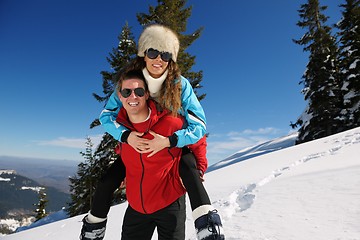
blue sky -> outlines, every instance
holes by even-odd
[[[92,130],[88,126],[99,114],[104,106],[92,97],[93,92],[101,94],[102,86],[101,71],[109,71],[110,67],[106,59],[111,51],[118,43],[117,37],[127,20],[137,41],[141,28],[136,19],[136,13],[148,13],[148,5],[156,5],[157,1],[108,0],[104,1],[36,0],[31,1],[11,0],[0,0],[0,155],[56,159],[83,160],[79,152],[84,150],[86,136],[91,136],[95,143],[104,130],[100,127]],[[187,51],[196,57],[195,70],[203,70],[204,75],[200,92],[208,94],[202,103],[206,114],[210,136],[208,140],[208,156],[210,165],[245,147],[288,134],[291,130],[289,121],[295,121],[302,112],[306,104],[300,91],[302,86],[298,84],[306,67],[308,54],[302,51],[302,47],[293,43],[292,39],[299,39],[304,32],[295,24],[299,19],[297,11],[305,1],[296,0],[288,1],[279,0],[239,1],[235,0],[218,2],[212,1],[191,0],[186,4],[194,7],[188,22],[187,34],[202,26],[204,30],[202,35]],[[328,4],[326,15],[330,16],[328,24],[336,23],[341,17],[339,5],[344,1],[321,1],[323,5]]]

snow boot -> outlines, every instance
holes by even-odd
[[[223,229],[220,217],[216,210],[211,210],[213,211],[210,211],[206,214],[201,216],[195,220],[195,226],[198,240],[225,240],[224,232]]]
[[[105,235],[106,226],[107,220],[97,223],[91,223],[87,222],[87,216],[85,216],[82,221],[83,223],[82,230],[81,228],[80,240],[103,240]]]

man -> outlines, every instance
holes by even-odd
[[[185,239],[185,201],[184,197],[185,191],[181,183],[178,167],[181,156],[181,149],[177,148],[165,149],[159,152],[151,158],[147,156],[149,154],[140,154],[128,144],[123,143],[119,146],[118,150],[126,168],[127,196],[129,206],[125,214],[122,232],[123,239],[150,239],[156,226],[158,229],[159,239]],[[119,97],[124,107],[120,110],[116,121],[131,130],[145,134],[141,138],[152,139],[154,132],[166,137],[170,136],[177,130],[182,128],[183,124],[183,119],[174,117],[168,115],[166,110],[159,109],[154,101],[148,100],[149,94],[142,72],[134,71],[126,72],[118,84],[119,90]]]
[[[179,164],[182,149],[177,147],[163,149],[150,158],[147,153],[140,154],[127,143],[120,143],[116,150],[122,159],[116,161],[120,168],[121,180],[126,176],[126,192],[129,205],[125,214],[122,229],[122,240],[152,239],[153,231],[157,228],[159,239],[185,239],[185,221],[186,217],[185,190],[179,177]],[[134,70],[123,73],[118,84],[118,94],[123,106],[119,112],[116,121],[132,131],[143,133],[142,138],[167,137],[172,135],[176,131],[183,128],[185,120],[180,116],[174,117],[165,110],[160,108],[155,101],[149,99],[149,93],[142,72]],[[84,223],[80,239],[102,239],[104,235],[101,226],[105,226],[106,220],[99,222],[93,221],[92,216],[88,216],[83,219]]]

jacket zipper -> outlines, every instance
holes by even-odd
[[[141,200],[142,208],[145,214],[147,214],[147,212],[145,208],[144,201],[143,193],[142,188],[144,177],[145,172],[145,168],[144,163],[142,157],[143,156],[140,152],[140,160],[142,167],[142,174],[140,184],[140,196]],[[150,128],[151,120],[153,119],[150,119],[149,124],[147,130],[144,134],[148,132],[149,132]]]
[[[142,174],[140,182],[140,198],[142,206],[144,213],[147,213],[146,208],[145,210],[143,195],[142,187],[144,178],[144,174],[145,170],[143,161],[142,156],[142,154],[138,154],[140,155],[140,160],[142,167]]]
[[[142,192],[143,187],[143,183],[145,171],[145,168],[141,153],[139,153],[141,166],[142,166],[142,173],[139,188],[140,186],[140,199],[142,207],[143,210],[146,215],[147,213],[147,212],[145,208],[144,202],[143,191]],[[131,124],[128,124],[128,122],[123,122],[119,124],[121,124],[126,127],[130,130],[133,130],[133,128]],[[152,123],[152,119],[150,117],[149,123],[147,129],[147,130],[144,134],[148,132],[149,132]]]

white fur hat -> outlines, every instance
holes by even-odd
[[[179,44],[180,46],[179,40],[175,32],[168,28],[162,25],[157,24],[153,24],[146,27],[141,34],[138,43],[138,57],[144,57],[144,54],[147,49],[152,48],[157,50],[161,52],[168,52],[172,54],[172,59],[175,63],[176,61],[179,50]]]

